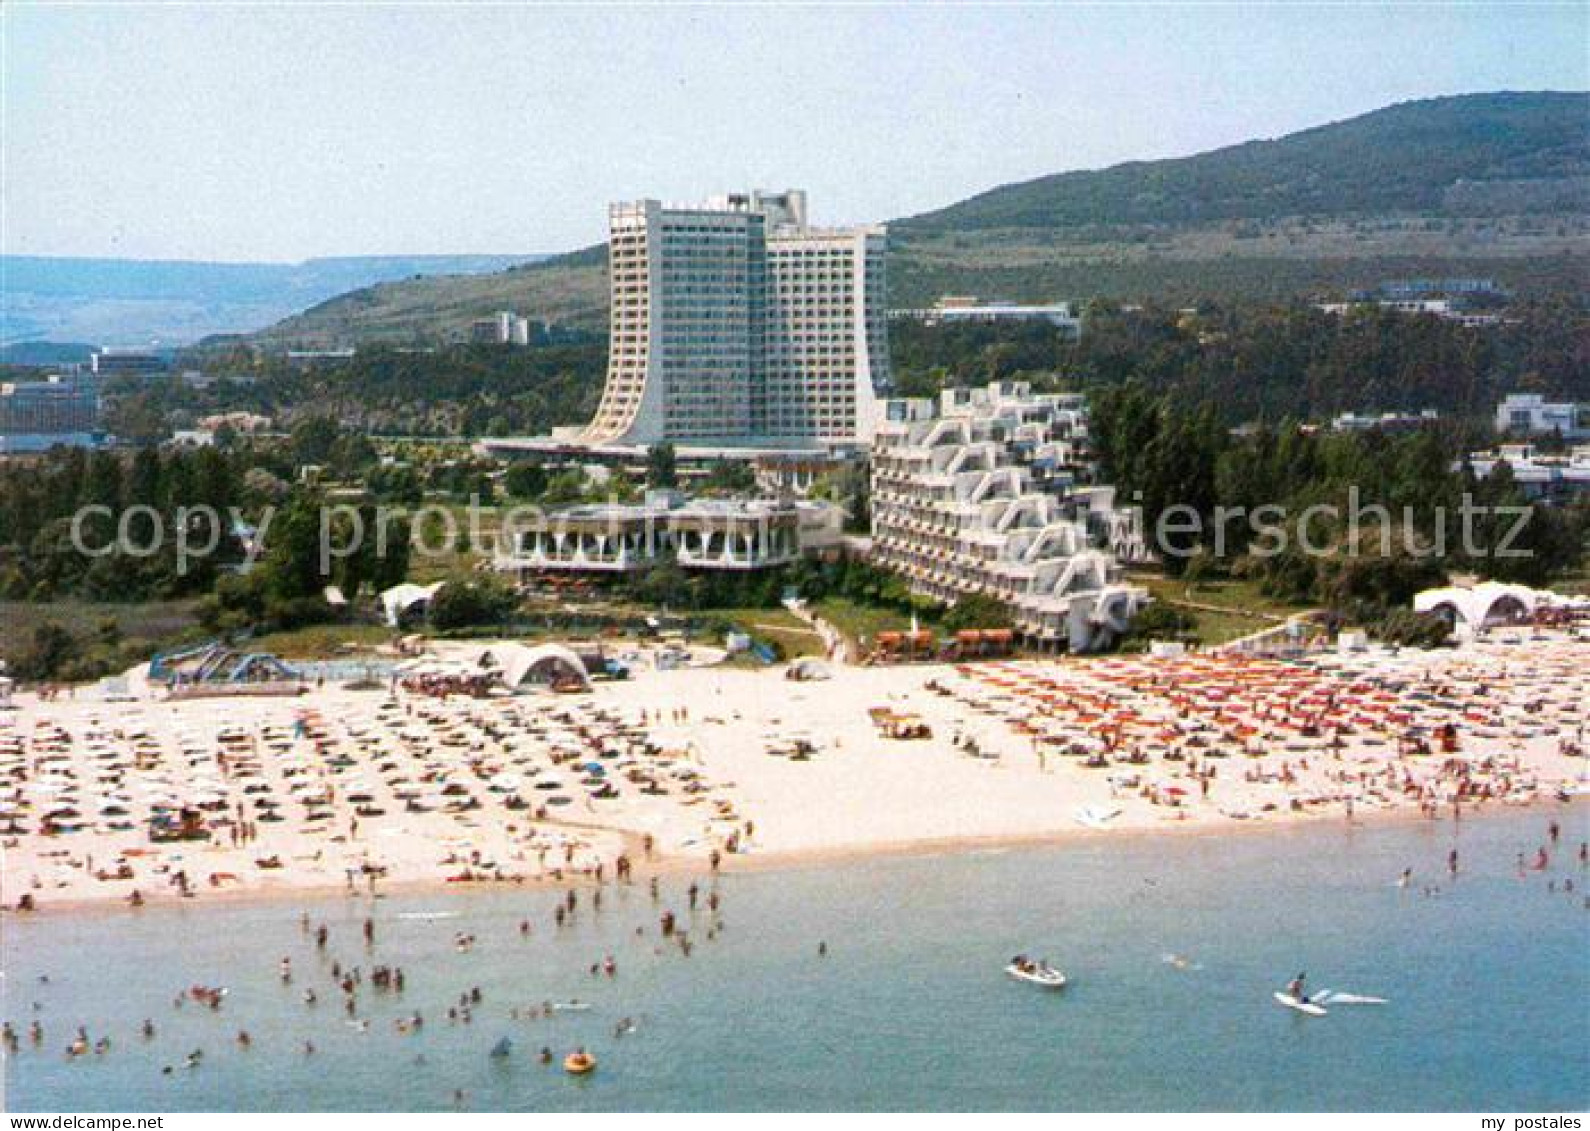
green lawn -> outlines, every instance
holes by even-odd
[[[1194,635],[1204,644],[1219,644],[1268,628],[1309,607],[1279,601],[1260,592],[1256,583],[1248,580],[1213,579],[1191,587],[1183,580],[1156,574],[1133,574],[1129,579],[1132,583],[1145,587],[1156,600],[1183,609],[1195,617],[1198,623]],[[1197,606],[1219,606],[1219,611]]]
[[[485,549],[472,543],[474,538],[487,545],[497,537],[501,523],[500,508],[482,506],[476,513],[478,529],[471,531],[469,504],[427,502],[427,509],[439,506],[450,514],[454,522],[452,540],[446,540],[443,524],[438,522],[435,529],[427,529],[423,533],[427,546],[444,551],[439,553],[422,553],[417,545],[411,547],[407,581],[417,584],[425,584],[470,573],[488,558]]]
[[[286,659],[326,659],[346,654],[345,644],[352,644],[362,651],[390,643],[394,640],[394,632],[383,625],[361,624],[329,624],[307,626],[302,628],[265,634],[252,638],[243,645],[246,650],[269,652]]]
[[[783,607],[768,608],[739,608],[704,610],[698,615],[704,618],[732,621],[755,639],[778,643],[787,658],[823,654],[823,644],[819,634]]]
[[[0,651],[10,651],[29,638],[36,627],[53,621],[78,638],[96,636],[103,622],[110,620],[115,622],[123,640],[144,642],[157,646],[194,635],[199,632],[195,612],[198,601],[190,600],[121,604],[61,600],[43,603],[8,601],[0,602]]]
[[[1578,569],[1559,578],[1549,584],[1548,588],[1567,595],[1590,595],[1590,563],[1586,563]]]
[[[846,598],[828,597],[813,604],[813,611],[823,619],[833,625],[846,637],[855,653],[859,654],[858,637],[866,637],[869,644],[881,631],[908,631],[911,626],[911,616],[893,610],[860,605]],[[941,627],[935,620],[919,617],[919,628],[942,635]]]

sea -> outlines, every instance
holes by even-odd
[[[1590,874],[1577,860],[1590,809],[1582,805],[1438,821],[1337,822],[1208,834],[1106,835],[1055,846],[925,853],[662,879],[655,903],[645,881],[606,890],[598,911],[587,887],[564,927],[553,920],[561,892],[525,889],[171,906],[6,917],[3,922],[4,1015],[22,1034],[22,1049],[4,1062],[6,1109],[87,1112],[222,1110],[1343,1110],[1582,1111],[1590,1106]],[[1330,1004],[1321,1018],[1280,1007],[1272,994],[1303,971],[1309,988],[1384,999],[1382,1004]],[[1071,980],[1059,993],[1010,980],[1002,968],[1015,953],[1047,958]],[[352,1024],[329,972],[334,960],[365,974]],[[380,963],[404,969],[404,993],[373,991],[367,972]],[[219,1011],[173,999],[191,985],[227,987]],[[78,1025],[110,1050],[73,1059],[64,1053]],[[567,1076],[560,1060],[578,1046],[598,1057],[593,1074]],[[666,908],[690,935],[690,955],[659,933]],[[324,953],[301,927],[300,913],[329,930]],[[1547,870],[1518,869],[1544,845],[1551,851]],[[446,1015],[478,987],[468,1023]],[[398,1033],[394,1021],[421,1013],[419,1033]],[[529,1019],[529,1006],[584,1005]],[[32,1047],[25,1028],[37,1018],[45,1039]],[[365,916],[374,916],[374,947],[361,939]],[[1548,844],[1548,820],[1561,822],[1561,843]],[[281,958],[291,958],[292,984],[279,980]],[[590,969],[611,954],[614,976]],[[720,928],[706,906],[716,889]],[[685,888],[700,885],[694,913]]]

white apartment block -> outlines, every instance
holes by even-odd
[[[885,231],[877,227],[837,230],[809,228],[803,191],[722,196],[698,206],[667,206],[652,200],[611,205],[609,253],[611,295],[609,365],[602,402],[580,439],[590,444],[633,444],[847,446],[867,443],[877,409],[876,391],[889,387],[884,285]]]
[[[1079,651],[1102,647],[1126,629],[1130,616],[1147,601],[1144,590],[1122,583],[1120,558],[1146,556],[1134,514],[1115,508],[1112,487],[1079,487],[1074,476],[1086,458],[1086,408],[1079,397],[1034,396],[1025,382],[1003,382],[976,390],[946,390],[939,403],[920,399],[888,401],[872,445],[872,561],[901,575],[915,592],[948,602],[973,593],[997,598],[1013,608],[1017,630],[1032,643]]]
[[[1558,432],[1569,439],[1590,435],[1590,410],[1572,402],[1548,402],[1539,394],[1510,394],[1497,406],[1495,424],[1499,432],[1515,432],[1527,434],[1547,434]]]

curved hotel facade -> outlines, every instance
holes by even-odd
[[[755,192],[714,198],[697,207],[666,206],[650,199],[610,207],[610,351],[606,386],[595,418],[579,437],[584,443],[717,445],[817,448],[869,444],[880,397],[890,386],[885,303],[884,228],[818,229],[807,226],[805,193],[793,190],[775,194]]]

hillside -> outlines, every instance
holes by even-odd
[[[605,329],[607,293],[604,245],[580,252],[484,275],[415,278],[378,284],[334,297],[284,320],[253,336],[254,340],[273,346],[320,347],[351,343],[415,344],[461,339],[471,319],[509,308],[536,320],[587,329]]]
[[[1184,303],[1206,297],[1281,300],[1300,294],[1336,293],[1407,275],[1486,275],[1526,295],[1584,292],[1590,234],[1590,93],[1497,93],[1407,102],[1349,120],[1187,157],[1060,174],[997,188],[941,210],[891,222],[890,305],[922,305],[947,292],[1025,299],[1104,297]],[[272,345],[447,339],[458,335],[469,319],[506,305],[541,319],[599,330],[605,320],[606,284],[601,247],[486,276],[395,281],[337,297],[273,327],[258,339]]]
[[[898,221],[894,229],[903,234],[1019,228],[1047,230],[1097,225],[1201,225],[1230,220],[1274,221],[1296,216],[1347,217],[1418,213],[1466,216],[1583,211],[1590,183],[1590,93],[1502,93],[1413,101],[1272,140],[1257,140],[1180,159],[1127,163],[1103,170],[1068,172],[997,188],[941,210]]]

